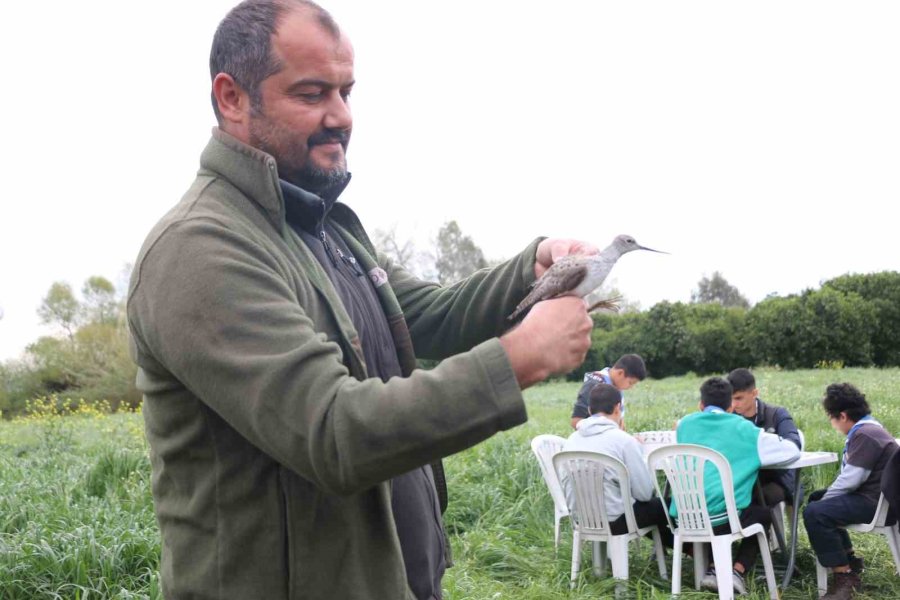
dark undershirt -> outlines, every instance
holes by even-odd
[[[323,201],[287,183],[282,181],[288,223],[313,253],[333,284],[359,336],[369,376],[386,381],[395,376],[403,376],[392,334],[375,289],[337,233],[322,216]],[[391,484],[392,508],[409,584],[418,600],[441,600],[441,577],[445,570],[444,535],[438,499],[431,467],[427,465],[392,479]],[[324,230],[324,244],[321,236]]]

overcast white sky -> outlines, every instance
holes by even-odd
[[[671,256],[637,253],[624,257],[611,274],[620,290],[646,308],[661,300],[687,301],[700,278],[718,270],[754,303],[770,293],[789,295],[846,272],[864,273],[898,269],[896,210],[900,181],[900,2],[588,2],[336,0],[324,3],[350,35],[356,50],[355,127],[348,157],[354,178],[344,197],[371,230],[396,224],[401,238],[415,238],[423,250],[443,222],[454,218],[490,258],[510,257],[538,234],[588,239],[603,247],[618,233],[631,233],[644,245],[672,252]],[[233,0],[15,2],[4,8],[0,34],[3,86],[2,210],[0,228],[0,360],[16,356],[47,329],[39,326],[36,310],[53,281],[63,280],[78,290],[91,274],[117,280],[124,265],[133,261],[147,231],[187,188],[214,121],[209,103],[208,48],[215,28]]]

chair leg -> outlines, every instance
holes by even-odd
[[[887,527],[886,536],[890,547],[894,562],[895,569],[897,574],[900,575],[900,531],[897,530],[900,523]]]
[[[576,579],[580,568],[581,550],[581,542],[579,532],[574,529],[573,534],[572,561],[571,566],[571,575],[570,588],[574,590],[576,583]]]
[[[828,569],[822,566],[816,558],[816,571],[817,585],[818,593],[819,597],[824,596],[827,591],[827,587]]]
[[[657,559],[660,575],[663,579],[667,579],[667,574],[665,556],[665,552],[660,533],[658,529],[653,529],[652,533],[654,548]]]
[[[554,532],[555,549],[558,553],[559,542],[560,536],[560,525],[561,517],[558,512],[555,516],[555,534]]]
[[[701,542],[693,542],[694,581],[695,589],[700,590],[701,586],[701,581],[708,568],[707,554],[706,553],[705,544]]]
[[[770,593],[771,600],[779,600],[778,587],[776,582],[773,563],[766,537],[763,533],[759,533],[757,536],[764,567],[767,585]]]
[[[611,536],[607,542],[608,552],[612,566],[612,574],[615,579],[628,580],[629,573],[628,538],[624,534],[623,536]]]
[[[593,545],[592,559],[593,561],[593,570],[595,575],[600,578],[605,577],[608,551],[608,543],[594,540]]]
[[[733,577],[732,573],[733,565],[731,550],[731,536],[714,536],[712,539],[712,549],[720,600],[734,600]]]
[[[675,596],[679,595],[681,591],[681,582],[682,554],[683,544],[679,535],[674,533],[673,552],[672,575],[672,595]]]
[[[786,502],[780,502],[771,510],[772,520],[772,525],[771,529],[774,535],[773,539],[769,539],[769,547],[771,551],[777,547],[783,554],[786,550],[786,539],[784,523],[785,509]]]

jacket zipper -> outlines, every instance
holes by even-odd
[[[355,258],[351,256],[345,255],[337,244],[332,248],[328,241],[324,226],[326,214],[326,205],[324,200],[320,200],[321,204],[321,215],[318,221],[316,229],[319,239],[323,245],[326,254],[329,258],[336,269],[338,265],[335,255],[337,255],[338,259],[358,277],[362,277],[364,273]]]

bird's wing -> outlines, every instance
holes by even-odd
[[[520,314],[539,301],[563,295],[577,287],[586,276],[587,270],[583,263],[575,256],[566,256],[557,261],[533,284],[533,288],[510,315],[509,319],[513,320]]]

